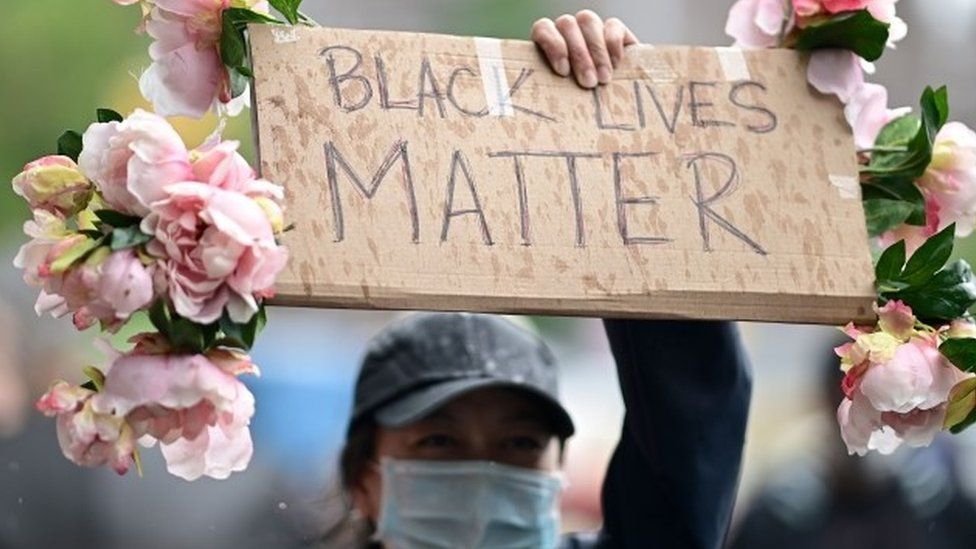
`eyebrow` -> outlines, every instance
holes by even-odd
[[[501,423],[512,424],[525,424],[545,430],[551,430],[550,422],[536,413],[526,411],[522,411],[501,417]]]

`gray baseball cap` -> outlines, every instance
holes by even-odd
[[[565,440],[575,431],[571,418],[558,400],[557,364],[551,351],[537,336],[498,316],[461,313],[416,313],[389,325],[372,340],[363,359],[356,385],[351,425],[361,419],[372,416],[378,424],[389,427],[404,426],[423,418],[455,398],[474,390],[492,387],[514,388],[531,394],[546,408],[557,436]]]

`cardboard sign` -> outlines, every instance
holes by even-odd
[[[278,286],[277,305],[479,311],[600,316],[674,317],[836,323],[870,316],[873,273],[859,191],[853,141],[837,99],[819,95],[806,85],[804,56],[790,51],[745,52],[724,48],[634,46],[608,86],[589,92],[553,74],[530,42],[407,33],[253,26],[250,31],[255,76],[254,99],[262,176],[287,187],[290,218],[297,227],[284,238],[293,256]]]

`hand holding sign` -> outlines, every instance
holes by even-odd
[[[638,44],[638,39],[619,19],[611,18],[604,22],[597,14],[590,10],[582,10],[574,16],[567,14],[560,17],[554,22],[548,18],[541,18],[533,24],[531,35],[532,39],[541,49],[555,72],[562,76],[569,76],[572,72],[580,85],[587,88],[594,88],[598,83],[605,84],[611,81],[613,70],[623,58],[625,47]]]

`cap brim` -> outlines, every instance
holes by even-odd
[[[561,404],[550,396],[529,386],[510,381],[488,378],[471,378],[440,382],[414,391],[376,410],[373,415],[377,423],[386,427],[402,427],[422,419],[457,397],[479,389],[490,388],[510,388],[529,393],[545,405],[552,419],[557,436],[565,440],[574,433],[575,427],[568,413]]]

